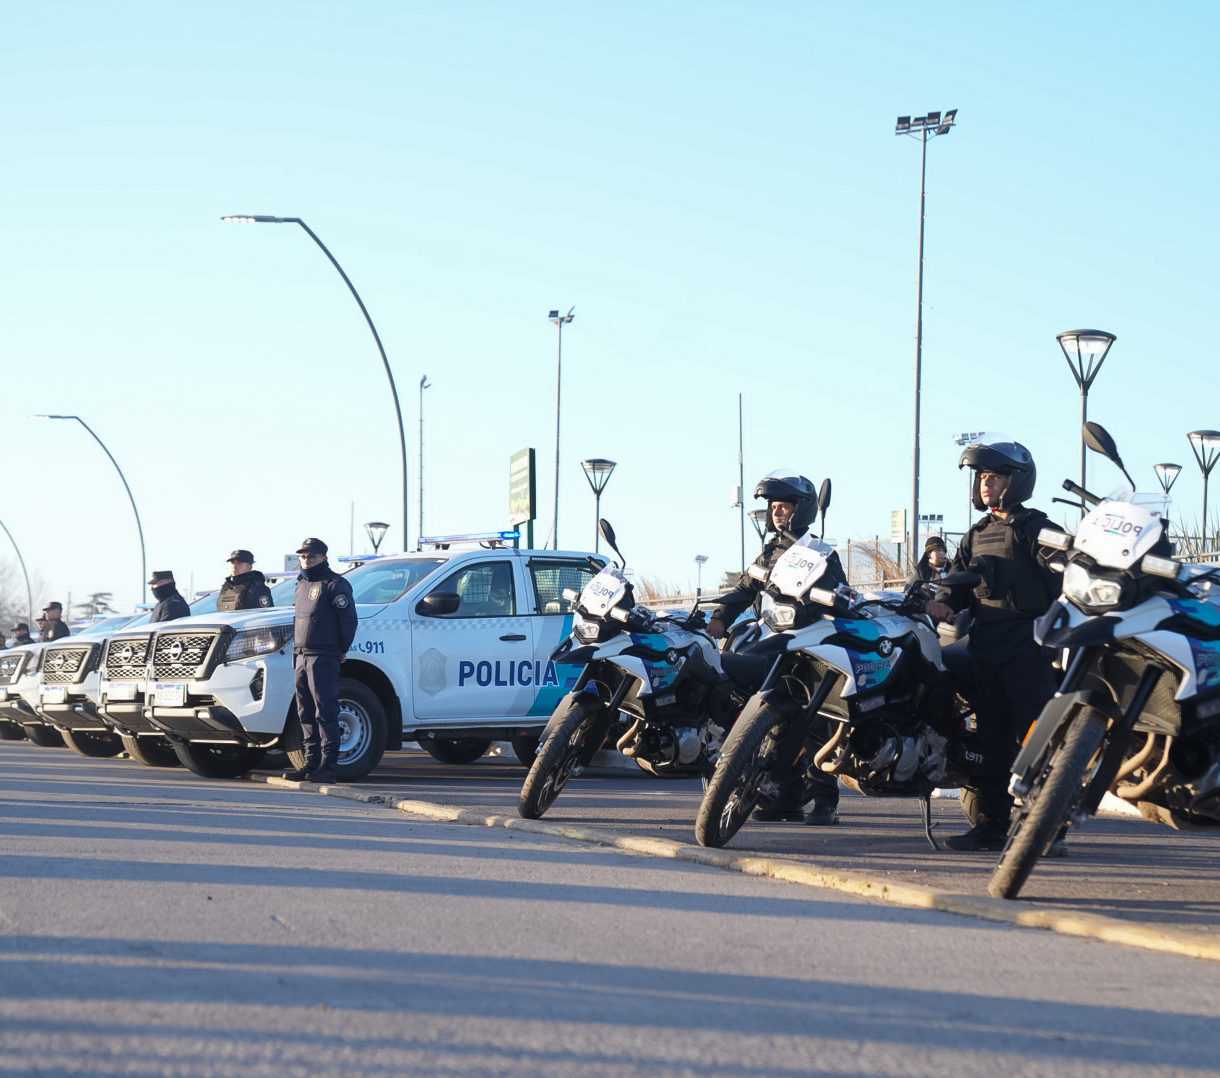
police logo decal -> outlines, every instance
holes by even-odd
[[[309,591],[308,596],[311,601],[316,601],[320,596],[322,588],[320,583],[314,583]]]
[[[344,593],[339,593],[334,596],[333,603],[334,606],[339,609],[345,609],[349,604],[348,598]]]

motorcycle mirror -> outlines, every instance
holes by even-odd
[[[1120,457],[1115,441],[1105,428],[1093,421],[1087,421],[1082,427],[1082,435],[1086,445],[1095,452],[1099,453],[1118,466],[1134,490],[1136,485],[1134,481],[1127,471]]]
[[[625,559],[616,544],[615,533],[613,528],[609,521],[602,517],[599,521],[599,531],[602,537],[618,557],[622,566],[625,567]]]
[[[826,512],[831,502],[832,484],[831,480],[828,476],[823,481],[820,487],[818,497],[818,504],[819,514],[821,518],[821,537],[824,537]]]

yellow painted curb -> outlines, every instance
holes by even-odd
[[[490,814],[424,801],[396,799],[382,794],[367,794],[352,786],[292,782],[275,777],[251,775],[250,779],[288,788],[299,788],[359,802],[383,805],[407,814],[445,822],[522,831],[605,846],[643,855],[672,859],[807,886],[842,892],[906,907],[928,909],[1184,956],[1220,962],[1220,941],[1218,937],[1149,926],[1096,915],[1026,905],[1018,901],[963,894],[878,879],[856,873],[824,869],[779,858],[740,855],[727,851],[688,845],[664,839],[623,836],[599,828]]]

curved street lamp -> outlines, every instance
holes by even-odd
[[[1087,419],[1087,398],[1089,390],[1116,338],[1113,334],[1101,330],[1081,329],[1063,332],[1057,335],[1057,339],[1080,390],[1081,400],[1080,485],[1086,488],[1086,448],[1082,432]],[[1082,515],[1086,512],[1082,505]]]
[[[27,618],[30,625],[34,623],[32,595],[32,591],[27,569],[22,555],[8,528],[0,520],[0,527],[8,538],[16,554],[24,576],[27,592]]]
[[[616,462],[600,458],[592,458],[580,462],[595,496],[595,552],[599,551],[600,527],[600,500],[601,494],[607,484],[612,473],[616,466]]]
[[[1207,529],[1208,485],[1210,473],[1220,456],[1220,431],[1210,430],[1197,430],[1190,432],[1187,436],[1203,475],[1203,515],[1201,529],[1203,542],[1207,543]]]
[[[404,551],[409,543],[408,511],[407,457],[403,419],[395,382],[383,345],[367,309],[350,279],[330,251],[302,219],[295,217],[281,217],[269,215],[227,215],[220,219],[227,223],[294,223],[299,225],[323,252],[342,278],[358,305],[371,332],[382,361],[391,391],[399,433],[402,487]]]
[[[748,512],[748,516],[754,528],[757,533],[761,543],[765,546],[769,509],[753,509]]]
[[[141,521],[132,492],[122,471],[117,462],[100,438],[82,418],[76,415],[35,415],[30,418],[38,420],[72,420],[81,424],[103,450],[118,473],[128,496],[137,525],[141,554],[141,602],[147,601],[147,578],[145,544]]]
[[[369,539],[372,544],[374,554],[377,554],[380,544],[383,539],[385,534],[389,527],[387,523],[376,521],[371,521],[364,524],[365,529]]]

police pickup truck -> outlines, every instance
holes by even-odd
[[[341,750],[337,769],[341,782],[361,778],[375,767],[384,753],[413,740],[442,762],[467,764],[482,755],[494,740],[511,740],[519,757],[528,763],[543,727],[578,672],[550,663],[550,655],[572,628],[565,588],[580,591],[605,560],[582,552],[516,549],[504,545],[503,532],[487,536],[424,540],[418,552],[369,558],[347,573],[359,616],[357,634],[340,671]],[[297,767],[306,763],[295,718],[292,611],[275,609],[207,615],[117,632],[108,639],[100,670],[98,709],[113,720],[140,720],[167,737],[184,765],[204,777],[235,777],[257,766],[267,748],[283,748]],[[460,538],[478,538],[476,549],[454,548]]]

